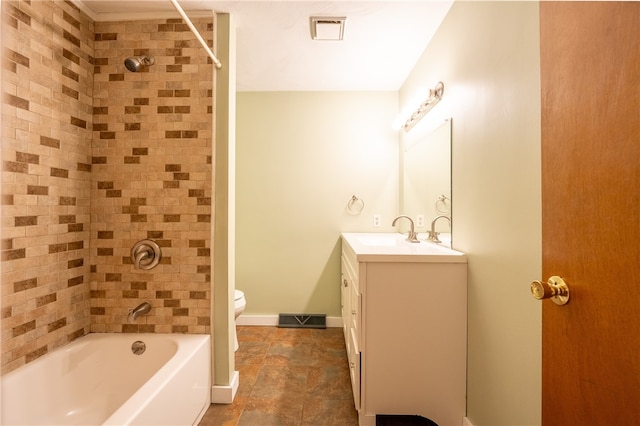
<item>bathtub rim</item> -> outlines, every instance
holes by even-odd
[[[207,370],[205,374],[206,378],[207,399],[196,419],[202,416],[211,403],[210,389],[211,385],[210,356],[210,334],[137,333],[89,333],[99,335],[122,335],[140,340],[171,337],[180,340],[176,353],[146,382],[110,416],[101,424],[106,425],[117,425],[130,424],[130,420],[138,416],[150,401],[160,393],[168,382],[172,380],[185,365],[191,361],[198,351],[204,348],[208,355]],[[157,373],[165,370],[170,373],[166,375],[161,375]],[[181,357],[185,352],[189,352],[187,357]]]

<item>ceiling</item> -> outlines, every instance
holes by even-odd
[[[197,11],[212,10],[231,14],[237,29],[237,90],[242,91],[397,91],[403,83],[452,5],[453,0],[372,1],[301,1],[281,0],[237,1],[187,0],[179,2],[188,15],[196,16]],[[78,5],[97,21],[148,19],[172,16],[179,17],[169,0],[130,0],[126,1],[74,0]],[[315,41],[310,38],[309,20],[310,16],[347,16],[343,41]]]

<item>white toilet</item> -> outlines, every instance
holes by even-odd
[[[234,303],[235,319],[237,319],[240,314],[245,310],[246,304],[246,300],[243,292],[239,290],[234,290]],[[239,346],[237,336],[237,331],[234,326],[234,332],[235,340],[234,351],[237,351]]]

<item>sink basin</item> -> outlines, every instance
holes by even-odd
[[[422,240],[418,243],[413,243],[406,240],[406,235],[398,233],[342,233],[343,240],[356,254],[358,261],[397,262],[457,262],[466,263],[466,256],[465,254],[441,245]]]
[[[365,246],[383,246],[388,247],[397,245],[397,239],[396,234],[356,234],[357,236],[355,237],[359,243]]]

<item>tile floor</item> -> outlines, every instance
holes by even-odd
[[[354,426],[358,425],[351,387],[342,328],[308,329],[245,326],[238,328],[239,349],[236,353],[236,368],[240,373],[240,384],[235,400],[229,405],[215,404],[207,411],[199,426],[274,426],[278,425],[313,426]]]

